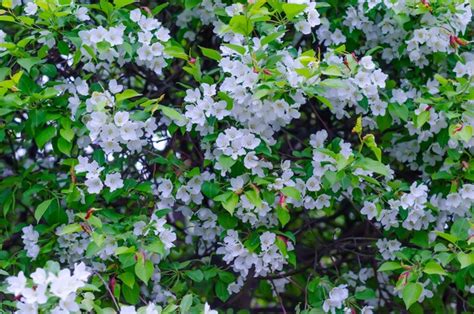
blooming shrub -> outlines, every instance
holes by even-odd
[[[253,0],[246,1],[200,0],[144,1],[1,0],[0,19],[0,240],[0,311],[8,313],[224,313],[329,313],[471,313],[474,309],[474,220],[474,68],[472,8],[468,0],[323,0]]]

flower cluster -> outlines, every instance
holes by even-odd
[[[427,312],[473,312],[474,262],[474,70],[472,0],[237,1],[199,0],[136,3],[130,0],[103,0],[87,4],[71,1],[1,1],[0,24],[0,218],[0,275],[7,278],[0,290],[0,312],[35,313],[210,313],[234,311],[320,313]]]
[[[22,236],[24,247],[27,253],[27,256],[34,260],[38,256],[40,249],[39,245],[37,244],[39,237],[39,233],[35,230],[34,229],[32,225],[29,225],[29,226],[22,228],[23,235]]]
[[[65,313],[78,312],[80,307],[76,300],[78,291],[86,285],[88,279],[91,274],[86,268],[84,263],[75,264],[72,275],[70,269],[63,269],[59,270],[58,264],[50,264],[50,269],[55,268],[56,271],[41,268],[37,268],[31,275],[31,279],[26,278],[22,271],[16,276],[11,276],[6,279],[8,292],[18,297],[20,301],[17,305],[18,311],[15,313],[37,313],[39,309],[45,310],[49,307],[50,313]],[[53,308],[51,304],[50,299],[55,300]]]

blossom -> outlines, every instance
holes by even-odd
[[[27,2],[24,10],[26,15],[35,15],[38,9],[38,6],[33,2]]]
[[[123,187],[124,186],[123,181],[121,177],[120,173],[110,173],[106,175],[106,178],[104,182],[105,185],[110,188],[111,193],[112,192]]]
[[[120,314],[135,314],[137,313],[134,306],[121,306],[120,309]]]
[[[26,282],[27,284],[26,278],[24,275],[23,271],[20,271],[16,277],[14,276],[9,277],[6,279],[7,285],[8,283],[7,290],[8,292],[12,293],[16,296],[21,295],[25,289],[26,287]]]
[[[377,208],[374,203],[366,201],[365,200],[363,208],[361,209],[361,213],[367,216],[368,219],[370,220],[377,216],[378,216],[378,212]]]
[[[206,302],[204,306],[204,314],[217,314],[219,313],[215,310],[212,310],[207,302]]]
[[[323,309],[326,313],[328,312],[335,313],[336,309],[339,309],[343,307],[343,302],[348,298],[349,294],[348,290],[346,289],[347,285],[340,285],[330,290],[329,294],[329,298],[326,299],[323,304]]]

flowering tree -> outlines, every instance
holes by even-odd
[[[472,9],[468,0],[323,0],[259,0],[247,1],[199,0],[142,1],[2,0],[0,12],[0,232],[0,311],[10,313],[217,313],[232,309],[241,313],[386,313],[390,312],[467,313],[474,311],[474,160],[474,67]]]

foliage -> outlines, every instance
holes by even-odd
[[[218,312],[377,313],[399,312],[424,313],[471,313],[474,309],[474,253],[473,249],[474,169],[474,55],[472,48],[472,7],[468,0],[353,0],[349,1],[275,0],[230,1],[212,0],[133,1],[2,0],[0,13],[0,241],[1,311],[23,313],[214,313]]]

